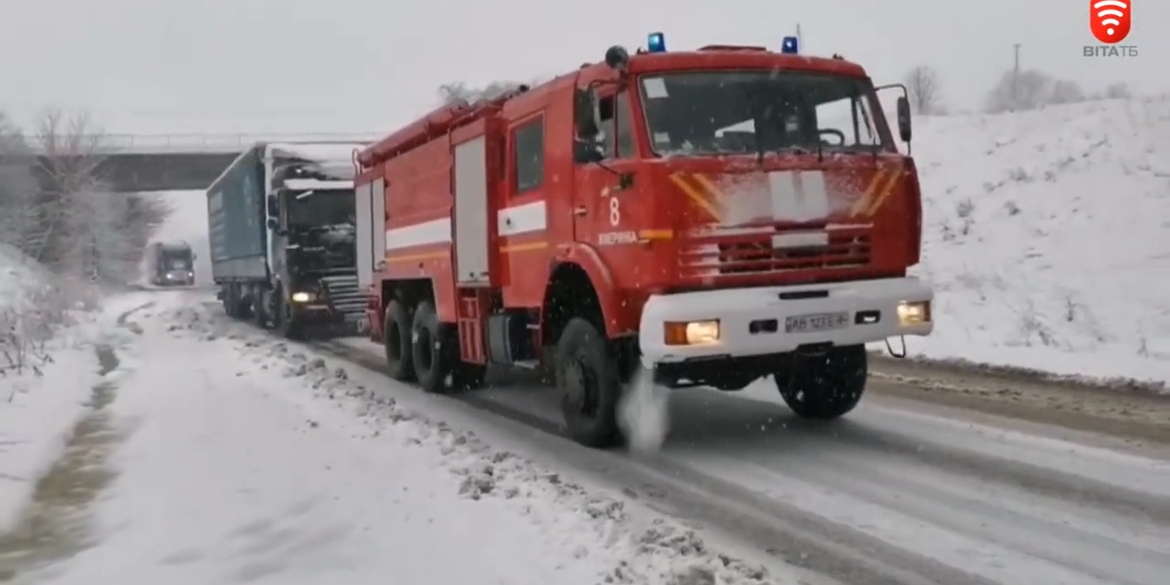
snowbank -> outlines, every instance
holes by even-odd
[[[1062,374],[1170,381],[1170,238],[1170,99],[1100,101],[997,116],[955,116],[919,120],[914,148],[924,188],[924,261],[917,271],[937,286],[937,327],[933,338],[908,340],[911,354],[940,358],[957,357],[975,361],[1037,369]]]
[[[31,301],[31,294],[43,289],[51,289],[52,280],[32,263],[22,263],[18,254],[10,249],[0,249],[0,313],[13,309],[23,312],[38,310],[44,316],[66,321],[49,323],[54,327],[51,338],[34,343],[24,361],[28,367],[20,369],[3,367],[11,363],[14,341],[6,337],[0,345],[0,495],[0,535],[11,528],[39,480],[59,454],[68,438],[69,429],[86,408],[86,401],[100,376],[96,345],[102,343],[118,344],[118,338],[111,333],[120,314],[147,301],[140,295],[128,295],[109,299],[99,313],[87,313],[54,306],[42,307]],[[60,302],[64,296],[52,296],[48,302]]]

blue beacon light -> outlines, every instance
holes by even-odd
[[[666,47],[664,34],[660,32],[650,33],[648,37],[647,52],[654,53],[666,52]]]
[[[799,54],[799,43],[797,37],[784,37],[782,44],[782,48],[781,52],[785,54]]]

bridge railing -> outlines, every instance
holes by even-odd
[[[87,137],[82,143],[95,144],[101,152],[112,153],[157,154],[174,153],[222,153],[241,152],[256,142],[341,142],[372,143],[386,136],[386,131],[365,133],[290,133],[272,134],[250,133],[230,134],[198,133],[176,134],[140,134],[108,133]]]

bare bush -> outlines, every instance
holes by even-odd
[[[1124,83],[1115,83],[1106,87],[1103,92],[1103,97],[1107,99],[1128,99],[1134,97],[1128,85]]]
[[[932,67],[921,65],[910,70],[904,77],[903,81],[907,87],[911,106],[916,113],[927,115],[941,114],[941,85],[940,74]]]
[[[1072,81],[1058,79],[1040,70],[1031,69],[1019,71],[1018,78],[1014,71],[1006,71],[989,93],[986,99],[985,108],[986,113],[1000,113],[1012,111],[1023,111],[1041,109],[1047,106],[1079,102],[1086,100],[1086,95],[1080,85]]]

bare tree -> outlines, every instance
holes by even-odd
[[[920,65],[910,70],[904,77],[903,81],[907,87],[912,108],[918,114],[929,115],[941,113],[941,84],[939,72],[930,66]]]
[[[1032,69],[1020,71],[1017,79],[1012,71],[1007,71],[988,94],[984,109],[988,113],[1000,113],[1015,110],[1022,111],[1040,109],[1046,106],[1084,101],[1086,96],[1080,85],[1072,81],[1058,79],[1042,71]]]
[[[45,113],[36,139],[44,154],[40,166],[50,185],[42,194],[43,245],[37,250],[36,257],[59,273],[107,284],[123,284],[134,279],[146,244],[170,211],[162,200],[131,193],[118,192],[107,183],[103,174],[105,162],[102,134],[85,114],[69,116],[58,110]]]
[[[33,172],[36,162],[36,158],[23,134],[4,113],[0,111],[0,244],[14,247],[23,252],[27,251],[32,242],[28,241],[30,229],[34,221],[39,188]]]

